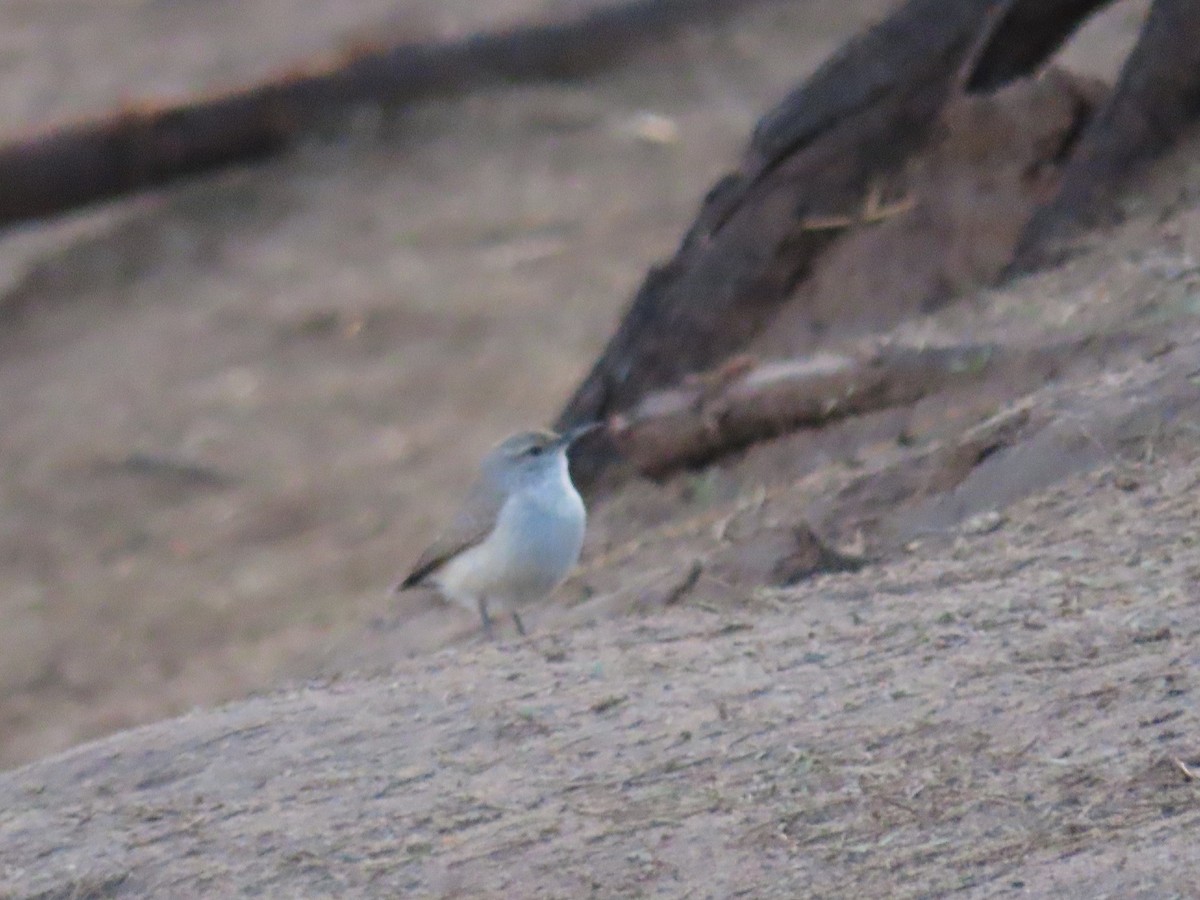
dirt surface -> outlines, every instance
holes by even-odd
[[[11,765],[100,734],[275,683],[306,655],[393,608],[387,587],[444,519],[480,455],[500,434],[548,421],[603,341],[646,266],[669,250],[704,192],[738,150],[757,115],[884,3],[771,5],[714,33],[700,31],[597,82],[502,90],[406,111],[364,110],[283,160],[7,235],[0,244],[3,303],[29,309],[0,339],[0,449],[7,467],[0,493],[0,589],[6,626],[0,648],[0,765]],[[74,66],[101,68],[119,87],[88,102],[106,107],[114,96],[174,93],[179,83],[135,62],[144,53],[199,89],[226,83],[329,38],[332,46],[378,24],[379,4],[324,4],[289,46],[273,31],[262,52],[236,30],[277,20],[281,3],[243,4],[209,21],[210,54],[242,55],[219,72],[147,44],[146,33],[181,41],[201,27],[190,4],[161,3],[145,18],[87,8],[71,28]],[[38,68],[66,13],[55,7],[5,5],[0,15],[21,19],[30,38],[22,67],[5,81],[13,95],[46,93]],[[38,108],[46,123],[73,112],[68,97]],[[536,4],[496,4],[487,15],[517,18]],[[413,17],[423,28],[435,4],[415,4]],[[128,40],[133,50],[114,55],[112,44]]]
[[[383,591],[444,519],[483,449],[514,426],[547,421],[588,365],[647,266],[670,251],[707,188],[737,154],[755,118],[840,41],[890,4],[769,4],[716,31],[698,31],[590,83],[501,90],[413,110],[366,110],[280,161],[5,235],[0,242],[6,322],[0,342],[0,560],[0,764],[42,759],[0,776],[0,897],[281,896],[1190,896],[1200,876],[1191,838],[1200,819],[1200,724],[1193,695],[1200,650],[1200,509],[1200,168],[1189,145],[1131,192],[1126,225],[1097,236],[1065,267],[889,325],[888,340],[1070,345],[1051,373],[1016,373],[770,442],[660,483],[637,481],[595,506],[583,565],[522,641],[481,645],[472,617],[419,594],[393,601]],[[149,38],[202,33],[191,6],[162,1],[147,19],[107,11],[73,33],[71,63],[119,93],[201,83],[216,49],[156,57]],[[307,37],[262,53],[238,30],[282,5],[264,0],[244,19],[215,17],[204,39],[241,60],[208,71],[243,73],[308,41],[353,40],[382,13],[370,4],[316,4]],[[44,4],[6,4],[0,15],[27,35],[4,96],[22,127],[76,111],[73,99],[46,100],[39,49],[62,20]],[[1119,3],[1069,49],[1066,60],[1094,77],[1111,76],[1145,5]],[[49,757],[80,741],[316,674],[310,683],[119,733]]]
[[[517,644],[460,647],[400,665],[372,678],[347,677],[127,732],[0,778],[0,830],[9,896],[594,896],[1185,897],[1200,876],[1191,838],[1200,822],[1196,608],[1200,558],[1194,533],[1200,495],[1200,450],[1193,435],[1146,440],[1134,455],[1008,509],[999,527],[969,531],[864,573],[824,577],[789,590],[724,591],[722,607],[690,601],[663,613],[549,633]]]

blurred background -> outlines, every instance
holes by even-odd
[[[458,96],[403,106],[366,105],[324,123],[280,158],[0,232],[0,459],[0,766],[12,766],[111,731],[259,690],[313,670],[314,661],[395,608],[387,589],[453,509],[487,446],[514,428],[548,423],[587,370],[649,266],[672,253],[708,188],[736,161],[757,118],[850,36],[893,7],[891,0],[762,0],[720,24],[697,25],[585,79],[530,86],[482,86]],[[572,4],[542,0],[146,0],[101,4],[79,0],[8,0],[0,6],[0,141],[139,104],[226,90],[362,45],[451,39],[571,10]],[[1079,71],[1111,78],[1136,33],[1145,3],[1115,4],[1074,39],[1066,57]]]

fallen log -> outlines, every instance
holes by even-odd
[[[966,57],[997,0],[910,0],[896,13],[850,42],[759,123],[738,169],[714,185],[673,259],[649,272],[613,337],[559,416],[560,429],[628,409],[648,391],[675,383],[685,374],[709,368],[745,345],[779,308],[837,232],[801,228],[804,217],[846,215],[862,208],[871,188],[899,170],[912,152],[921,147]],[[586,481],[612,450],[595,440],[577,455],[578,474]]]
[[[133,104],[110,117],[61,127],[0,146],[0,226],[52,214],[238,162],[257,160],[282,151],[307,129],[338,110],[367,102],[401,103],[464,91],[483,84],[577,77],[609,65],[654,42],[662,41],[685,25],[727,17],[759,0],[633,0],[592,8],[574,17],[481,34],[450,42],[361,49],[327,67],[302,68],[247,88],[172,104]]]
[[[1026,228],[1008,273],[1026,272],[1062,261],[1073,239],[1086,229],[1117,220],[1119,192],[1146,164],[1162,154],[1200,118],[1200,4],[1192,0],[1155,0],[1149,11],[1140,38],[1127,61],[1107,103],[1095,115],[1078,142],[1065,167],[1057,194],[1037,211]]]
[[[628,410],[649,391],[677,383],[685,374],[713,367],[743,347],[772,319],[837,235],[835,230],[808,227],[813,220],[857,219],[871,197],[887,194],[911,157],[925,146],[948,100],[980,70],[983,83],[992,88],[1033,71],[1101,0],[909,0],[883,21],[851,41],[759,123],[738,169],[715,184],[673,258],[647,275],[619,327],[558,418],[560,429]],[[599,439],[580,449],[576,474],[585,484],[614,458],[612,445]],[[1001,27],[1011,21],[1025,26],[1018,32]]]
[[[837,229],[810,228],[814,220],[860,229],[870,220],[861,214],[877,196],[894,205],[904,199],[896,176],[929,142],[950,98],[992,92],[1035,71],[1087,17],[1110,0],[909,0],[888,18],[849,43],[760,122],[738,169],[715,184],[673,258],[649,272],[616,331],[560,414],[557,425],[564,428],[631,410],[647,393],[676,384],[689,373],[714,368],[749,344],[797,293],[838,235]],[[1200,113],[1200,5],[1191,0],[1155,0],[1139,43],[1123,69],[1116,91],[1099,101],[1099,114],[1081,108],[1077,125],[1046,150],[1053,177],[1015,245],[1019,266],[1040,258],[1050,239],[1097,220],[1098,212],[1111,211],[1119,186],[1146,161],[1167,147]],[[618,457],[611,441],[593,440],[575,460],[577,478],[586,485]]]
[[[629,412],[611,417],[608,432],[617,449],[643,473],[656,477],[682,467],[702,464],[751,444],[804,427],[818,427],[829,422],[885,408],[908,405],[953,386],[979,382],[1006,372],[1043,373],[1047,379],[1062,365],[1063,358],[1096,341],[1084,340],[1026,348],[1008,347],[995,343],[938,347],[889,344],[858,352],[842,353],[823,352],[804,358],[760,362],[746,357],[735,358],[719,370],[688,378],[678,387],[649,394]],[[1128,341],[1127,336],[1113,335],[1100,342],[1117,346]]]

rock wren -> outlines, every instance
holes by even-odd
[[[601,426],[593,423],[560,435],[545,430],[516,433],[495,446],[482,463],[480,473],[452,524],[421,556],[410,573],[395,589],[399,591],[422,585],[433,585],[447,598],[479,613],[486,637],[493,637],[490,609],[509,611],[519,634],[526,634],[517,607],[545,597],[564,580],[581,553],[587,512],[568,472],[567,450],[577,439]]]

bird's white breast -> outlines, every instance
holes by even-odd
[[[540,599],[561,583],[578,559],[584,537],[586,514],[583,502],[570,480],[564,456],[561,466],[547,470],[547,477],[522,487],[510,495],[501,508],[494,528],[487,538],[446,564],[437,581],[449,597],[471,608],[482,598],[499,605],[513,606]]]

